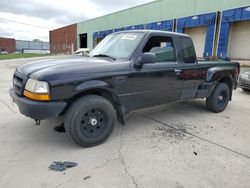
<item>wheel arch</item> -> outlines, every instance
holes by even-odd
[[[232,98],[232,92],[234,88],[234,80],[237,73],[237,69],[232,67],[213,67],[208,70],[206,78],[207,82],[218,83],[224,83],[228,85],[230,92],[230,101]]]
[[[76,87],[78,88],[77,91],[78,91],[71,99],[67,100],[68,105],[64,112],[65,113],[68,109],[75,101],[84,96],[89,95],[94,95],[101,96],[105,98],[109,101],[110,101],[114,108],[116,112],[118,122],[124,125],[125,124],[124,115],[119,98],[117,96],[113,91],[111,87],[103,87],[104,85],[100,86],[95,86],[83,88],[84,87]]]
[[[222,83],[226,84],[229,88],[230,92],[230,102],[232,100],[232,96],[233,86],[233,81],[232,77],[231,77],[225,76],[227,77],[224,77],[219,80],[218,79],[218,83]]]
[[[237,69],[233,67],[213,67],[208,69],[206,77],[206,81],[209,82],[217,81],[217,82],[227,77],[231,79],[233,82],[233,78],[234,80],[237,73]]]

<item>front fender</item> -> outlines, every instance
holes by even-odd
[[[88,90],[97,89],[103,89],[108,90],[112,92],[113,92],[114,88],[115,89],[111,84],[104,81],[98,80],[91,80],[89,81],[85,81],[87,82],[82,83],[75,88],[74,91],[78,93],[81,92]]]
[[[84,94],[85,92],[89,92],[96,91],[104,92],[108,93],[111,97],[113,101],[114,102],[119,105],[121,105],[120,101],[117,95],[116,94],[115,87],[110,83],[104,81],[98,80],[89,80],[91,81],[87,81],[83,83],[82,83],[75,87],[74,91],[75,95]]]
[[[108,97],[109,100],[111,98],[112,101],[109,101],[113,103],[116,110],[118,120],[121,124],[125,125],[124,113],[122,107],[121,108],[121,103],[118,97],[115,92],[115,89],[113,85],[107,82],[98,80],[90,80],[92,81],[87,81],[77,86],[74,90],[75,93],[77,93],[77,95],[86,93],[87,92],[104,92],[109,95],[108,96],[104,95],[104,97]]]

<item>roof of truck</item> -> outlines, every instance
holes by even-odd
[[[170,35],[181,36],[190,37],[189,35],[181,33],[173,32],[166,31],[156,30],[127,30],[123,31],[119,31],[114,33],[130,33],[137,32],[152,33],[156,33],[154,34],[161,33]]]

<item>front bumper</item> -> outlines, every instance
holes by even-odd
[[[31,100],[25,97],[22,97],[16,94],[15,90],[13,88],[9,90],[10,95],[13,99],[14,103],[16,103],[18,107],[20,112],[26,116],[31,118],[34,119],[40,120],[47,119],[57,118],[61,113],[64,109],[66,107],[67,103],[63,101],[57,102],[40,102]]]

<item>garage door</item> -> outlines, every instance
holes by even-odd
[[[250,21],[243,21],[239,22],[233,22],[231,25],[231,29],[229,37],[228,52],[228,56],[233,59],[243,60],[245,59],[250,60]]]
[[[199,27],[187,28],[185,29],[185,33],[191,36],[193,40],[196,52],[196,54],[198,58],[202,58],[203,56],[204,51],[205,47],[205,44],[207,29],[206,25],[205,27]]]

